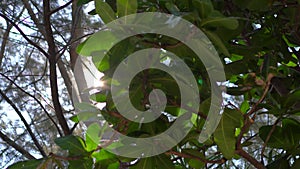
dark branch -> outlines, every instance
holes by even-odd
[[[28,159],[35,159],[35,157],[33,156],[27,151],[22,147],[20,146],[16,143],[3,133],[0,130],[0,138],[4,141],[9,145],[19,152],[23,155]]]
[[[40,106],[46,114],[48,118],[49,118],[57,129],[58,133],[62,136],[62,134],[59,127],[58,126],[54,120],[50,115],[46,109],[40,101],[33,95],[29,93],[16,84],[15,82],[8,77],[2,73],[0,73],[0,74],[8,80],[13,84],[20,90],[35,100]]]
[[[1,13],[0,12],[0,17],[4,18],[7,21],[13,25],[18,31],[27,42],[38,49],[41,52],[48,58],[49,57],[47,52],[42,49],[42,47],[41,47],[34,42],[30,39],[28,37],[16,23],[15,23],[5,15]]]
[[[255,168],[260,169],[265,169],[265,166],[254,158],[254,157],[251,156],[246,152],[242,149],[238,149],[237,151],[236,149],[236,154],[240,155],[241,156],[251,163]]]
[[[73,1],[73,0],[70,1],[66,3],[66,4],[59,7],[51,11],[50,14],[51,16],[54,12],[55,13],[63,9],[64,8],[65,8],[70,5]]]
[[[56,60],[57,56],[56,47],[51,26],[50,15],[50,4],[49,0],[43,0],[44,14],[45,37],[45,38],[48,44],[48,51],[49,57],[48,57],[50,65],[50,81],[52,98],[53,104],[57,118],[63,130],[65,135],[67,135],[71,134],[71,132],[66,120],[63,114],[62,108],[59,99],[58,90],[57,79]]]
[[[17,107],[13,102],[14,101],[10,100],[2,90],[0,90],[0,94],[8,104],[12,106],[12,107],[18,115],[25,126],[25,127],[32,139],[34,143],[40,152],[45,158],[46,156],[46,154],[41,146],[38,141],[30,127],[30,125],[29,125],[24,117],[20,111]]]

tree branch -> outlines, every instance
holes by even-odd
[[[262,147],[261,154],[261,163],[264,164],[263,158],[264,156],[264,152],[268,142],[276,128],[277,124],[279,123],[281,118],[278,118],[273,125],[271,129],[266,138],[266,140],[264,140],[264,143]]]
[[[8,80],[13,84],[20,90],[35,100],[40,106],[46,114],[48,118],[49,118],[57,129],[57,130],[60,135],[61,137],[62,135],[62,134],[59,127],[58,126],[54,120],[50,115],[46,109],[38,99],[33,95],[29,93],[16,84],[15,82],[8,77],[2,73],[0,73],[0,74]]]
[[[265,166],[254,158],[254,157],[251,156],[246,152],[242,149],[238,149],[237,151],[236,149],[236,154],[240,155],[241,156],[251,163],[252,165],[258,169],[265,169]]]
[[[49,0],[43,0],[44,14],[45,37],[46,40],[48,45],[48,53],[49,57],[48,57],[50,65],[50,82],[52,98],[53,104],[57,118],[63,130],[65,135],[67,135],[71,134],[70,129],[64,116],[63,113],[61,105],[59,99],[57,81],[56,59],[57,57],[56,47],[55,43],[51,26],[50,15],[50,4]]]
[[[51,16],[54,12],[55,13],[63,9],[64,8],[65,8],[70,5],[73,1],[74,0],[72,0],[63,5],[51,11],[50,14]]]
[[[29,125],[24,117],[20,111],[13,102],[13,100],[12,102],[0,88],[0,94],[4,99],[8,103],[9,103],[18,115],[25,126],[25,127],[32,139],[34,143],[40,152],[44,157],[46,157],[46,153],[45,152],[39,143],[37,139],[33,133],[33,132],[30,127],[30,125]]]
[[[30,39],[27,36],[17,24],[15,23],[5,15],[1,13],[0,12],[0,17],[2,17],[3,18],[14,26],[22,36],[28,43],[36,48],[48,58],[49,57],[47,52],[45,50]]]
[[[37,18],[36,15],[30,5],[29,1],[27,0],[22,0],[23,3],[25,8],[27,9],[28,13],[29,14],[31,19],[33,22],[37,27],[37,28],[42,35],[45,36],[45,30],[44,30],[42,25]]]
[[[222,163],[226,162],[226,159],[214,160],[209,160],[205,159],[192,155],[179,152],[175,151],[171,151],[173,150],[167,152],[164,154],[171,155],[175,155],[180,157],[193,159],[198,160],[206,164],[209,163],[220,164],[224,164]]]
[[[16,143],[3,133],[0,130],[0,138],[4,141],[9,145],[19,152],[23,155],[28,159],[37,159],[33,156],[27,151],[22,147],[20,146]]]

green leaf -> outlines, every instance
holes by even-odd
[[[137,0],[117,0],[117,8],[118,16],[119,18],[127,15],[134,14],[138,11],[137,10],[138,5]]]
[[[101,0],[95,0],[95,8],[97,13],[101,18],[103,22],[107,24],[108,23],[116,19],[116,17],[114,12],[110,5],[105,2],[104,2]]]
[[[267,165],[267,169],[286,169],[290,168],[289,165],[289,161],[285,158],[279,158]]]
[[[153,157],[155,158],[155,161],[157,168],[169,169],[173,169],[175,168],[170,158],[167,156],[163,154],[161,155]]]
[[[287,150],[292,150],[296,148],[299,144],[300,138],[300,132],[299,134],[300,127],[300,123],[294,119],[286,118],[282,120],[282,127],[278,126],[275,126],[275,128],[271,135],[267,144],[267,146],[274,148],[281,148]],[[265,141],[273,127],[274,126],[271,125],[267,126],[262,126],[259,130],[259,135],[262,140]]]
[[[241,74],[248,73],[248,69],[247,64],[246,66],[245,63],[245,61],[243,60],[237,60],[239,61],[232,62],[228,64],[225,65],[226,78],[227,77],[231,77],[232,75]],[[243,65],[245,65],[245,66],[240,66]]]
[[[75,106],[78,110],[79,108],[79,113],[74,117],[72,117],[73,120],[78,121],[83,121],[95,119],[99,120],[100,117],[98,116],[100,112],[101,113],[99,109],[92,105],[91,104],[82,102],[83,103],[76,103]]]
[[[106,100],[106,91],[100,91],[100,92],[93,94],[90,96],[90,99],[95,101],[98,102],[105,102]]]
[[[217,17],[213,18],[209,18],[202,20],[201,25],[201,27],[222,27],[232,30],[237,29],[239,24],[236,18],[232,17]]]
[[[288,95],[288,96],[283,105],[286,107],[291,107],[296,103],[300,101],[300,90],[296,90],[294,91]]]
[[[200,104],[199,111],[200,112],[206,115],[208,114],[210,107],[211,102],[211,98],[209,98],[205,100]]]
[[[70,117],[70,121],[71,120],[76,123],[80,123],[78,122],[80,121],[77,115],[73,115],[75,116]]]
[[[101,113],[99,110],[97,112],[89,111],[80,111],[77,115],[78,122],[79,121],[83,121],[96,120],[100,120],[101,116],[97,116]]]
[[[100,127],[98,123],[94,123],[90,124],[86,132],[86,136],[85,134],[86,140],[86,150],[89,151],[95,150],[98,146],[98,145],[100,142],[99,131],[100,133]]]
[[[64,150],[68,150],[69,151],[69,155],[74,155],[78,156],[79,155],[83,155],[87,154],[87,152],[85,148],[86,147],[83,139],[77,136],[71,135],[63,137],[62,137],[55,139],[55,142],[58,146]]]
[[[83,103],[75,103],[75,107],[81,111],[86,111],[97,112],[98,110],[96,107],[89,103],[81,102]]]
[[[110,164],[107,169],[119,169],[120,165],[120,163],[119,162],[115,162],[115,163]]]
[[[202,162],[198,160],[194,159],[190,159],[188,162],[189,166],[196,169],[197,168],[202,169],[200,168],[205,168],[205,163]]]
[[[92,59],[94,63],[98,63],[96,64],[95,64],[97,68],[100,72],[103,72],[109,69],[110,67],[109,58],[110,57],[106,56],[102,58],[98,57],[93,57]]]
[[[204,155],[198,150],[192,149],[183,149],[182,152],[186,154],[192,155],[196,157],[201,157],[199,158],[205,159]],[[189,166],[193,168],[203,168],[205,165],[206,164],[198,160],[192,159],[187,159]]]
[[[250,106],[247,100],[243,101],[240,107],[241,112],[245,113],[249,110]]]
[[[216,47],[218,51],[219,49],[219,52],[224,54],[226,56],[230,56],[230,55],[227,48],[226,47],[223,42],[219,37],[218,35],[210,31],[206,30],[204,30],[204,32],[207,36],[213,43]]]
[[[104,149],[102,149],[98,152],[94,152],[92,155],[96,160],[96,162],[98,162],[109,159],[115,159],[117,161],[116,155],[111,153]]]
[[[169,11],[173,14],[178,16],[180,14],[180,10],[178,8],[174,3],[168,2],[164,4],[166,5],[165,6],[168,10]]]
[[[92,1],[93,0],[78,0],[77,2],[77,6],[80,6],[88,3]]]
[[[134,166],[130,168],[132,169],[151,169],[155,168],[155,161],[153,160],[156,160],[152,157],[148,157],[150,158],[143,158],[139,160],[141,161],[137,161],[139,162]]]
[[[210,0],[202,1],[201,1],[196,0],[192,1],[194,8],[196,8],[198,13],[202,19],[206,18],[210,15],[213,10],[213,6]]]
[[[241,127],[243,118],[242,114],[238,111],[234,109],[230,109],[226,108],[223,114],[219,124],[217,128],[214,133],[214,139],[220,150],[226,159],[230,159],[234,157],[235,147],[236,142],[235,133],[235,129]]]
[[[269,140],[268,141],[267,146],[275,148],[284,148],[287,143],[285,139],[284,138],[282,128],[278,126],[276,126]],[[259,135],[261,139],[265,142],[269,134],[272,129],[273,126],[271,125],[267,126],[262,126],[259,130]]]
[[[38,166],[45,160],[43,159],[39,159],[35,160],[30,160],[18,162],[9,166],[8,169],[29,169],[38,168]]]
[[[298,147],[299,146],[300,136],[300,132],[299,134],[300,128],[300,124],[297,120],[289,118],[286,118],[282,120],[282,125],[284,137],[288,139],[289,146],[288,147],[289,149],[293,149]]]
[[[69,162],[69,169],[91,169],[93,166],[93,159],[90,157],[83,157],[83,158],[76,160],[71,160],[67,161]]]
[[[136,165],[130,168],[131,169],[152,169],[156,168],[169,169],[175,169],[175,168],[170,158],[167,156],[163,154],[161,155],[146,158],[142,158]]]
[[[99,58],[96,58],[100,61],[103,57],[99,57],[98,53],[101,52],[107,52],[114,44],[111,43],[116,41],[116,38],[114,34],[110,31],[100,31],[96,33],[95,32],[94,36],[89,37],[89,38],[79,45],[78,45],[77,49],[77,53],[84,56],[93,56],[93,60],[95,56]],[[99,38],[101,38],[101,43],[99,43]],[[97,64],[94,62],[97,67],[98,63]]]

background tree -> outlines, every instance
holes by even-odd
[[[89,14],[98,14],[102,23],[107,24],[111,19],[124,16],[123,11],[152,12],[163,12],[183,17],[201,29],[213,43],[224,63],[228,83],[225,109],[218,127],[211,138],[206,143],[199,143],[197,139],[207,115],[210,98],[210,83],[204,67],[200,60],[192,60],[196,57],[186,46],[175,40],[168,37],[149,34],[131,37],[117,44],[106,56],[106,68],[101,65],[97,68],[104,73],[103,79],[108,85],[115,66],[119,64],[125,56],[142,49],[153,47],[170,51],[181,57],[187,63],[198,80],[201,99],[200,108],[198,112],[199,119],[186,138],[170,151],[154,157],[137,159],[124,158],[109,153],[96,144],[90,141],[88,137],[80,137],[82,133],[74,133],[74,129],[77,125],[71,122],[70,117],[77,124],[76,116],[72,117],[74,108],[71,93],[72,69],[75,63],[73,59],[77,58],[75,51],[79,39],[92,32],[93,28],[82,30],[92,18],[82,19],[81,6],[92,1],[88,0],[71,1],[63,3],[45,0],[41,3],[23,0],[22,2],[2,2],[0,17],[4,18],[2,44],[0,54],[2,62],[1,85],[2,109],[14,111],[22,122],[14,122],[5,117],[6,113],[2,113],[1,130],[0,136],[3,141],[1,148],[6,160],[34,159],[30,161],[16,163],[12,168],[17,168],[23,165],[43,168],[50,165],[63,169],[67,164],[71,168],[110,168],[195,168],[250,168],[299,168],[299,143],[300,139],[298,118],[300,107],[299,92],[300,54],[299,50],[300,42],[299,26],[300,22],[300,8],[299,1],[293,0],[274,1],[268,0],[253,0],[249,1],[229,0],[224,1],[196,0],[181,1],[177,0],[152,1],[118,0],[95,1],[95,9]],[[106,88],[91,97],[94,101],[107,103],[101,112],[116,130],[136,138],[154,135],[167,129],[172,123],[168,116],[175,116],[180,104],[177,99],[178,90],[168,90],[176,81],[163,72],[148,71],[139,73],[133,80],[130,89],[132,104],[142,110],[146,109],[148,94],[154,87],[159,87],[170,96],[165,114],[155,121],[141,126],[123,118],[115,108],[110,95],[110,90]],[[55,141],[60,148],[68,151],[68,155],[53,145],[53,140],[58,137]],[[57,84],[64,84],[67,90],[59,89]],[[84,96],[78,95],[77,100],[89,100]],[[155,76],[162,77],[167,81],[157,80]],[[85,84],[78,84],[79,88],[85,88]],[[88,134],[94,135],[88,127]],[[129,127],[121,128],[119,124]],[[140,79],[148,79],[141,83]],[[57,67],[61,75],[57,74]],[[51,96],[47,93],[51,89]],[[77,52],[81,53],[79,46]]]
[[[1,22],[1,49],[0,53],[1,77],[1,103],[2,107],[1,116],[1,154],[2,168],[10,164],[15,161],[27,159],[33,159],[47,156],[51,152],[56,152],[57,148],[53,143],[54,139],[60,136],[71,134],[75,128],[74,124],[66,119],[74,114],[73,107],[73,99],[80,100],[82,96],[75,94],[73,96],[79,96],[72,98],[72,89],[76,93],[77,84],[74,78],[72,67],[74,66],[77,55],[74,50],[84,35],[94,31],[93,25],[91,17],[83,15],[82,7],[77,7],[77,1],[45,1],[24,0],[20,1],[1,1],[1,10],[0,14]],[[85,88],[84,84],[80,83],[81,89]],[[85,22],[80,19],[88,17]],[[77,70],[79,73],[84,70]]]

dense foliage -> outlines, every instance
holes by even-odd
[[[134,13],[149,12],[162,12],[182,17],[200,28],[212,42],[217,50],[225,68],[227,94],[224,98],[224,111],[218,127],[210,138],[202,144],[197,140],[206,119],[211,100],[211,85],[205,67],[190,49],[177,40],[169,37],[151,34],[139,35],[128,38],[115,45],[106,55],[100,64],[97,59],[92,60],[104,74],[102,80],[105,84],[101,91],[91,96],[92,103],[103,102],[107,104],[100,110],[102,114],[115,130],[132,137],[149,137],[163,132],[173,124],[172,117],[177,118],[180,108],[188,111],[188,105],[184,108],[180,107],[180,97],[179,90],[173,78],[164,72],[153,69],[143,71],[136,75],[130,85],[130,100],[135,107],[140,110],[146,110],[148,102],[148,95],[151,90],[158,88],[165,92],[168,98],[167,105],[164,113],[155,121],[143,124],[132,122],[122,117],[117,110],[111,97],[110,85],[117,83],[111,79],[117,65],[130,54],[139,50],[149,48],[158,48],[173,52],[187,64],[197,79],[201,99],[197,122],[183,140],[170,150],[163,154],[147,158],[140,158],[136,159],[117,156],[103,149],[94,141],[99,139],[98,133],[102,130],[96,122],[88,127],[84,137],[69,135],[55,139],[55,143],[63,150],[68,150],[68,156],[62,156],[52,153],[41,159],[15,163],[10,168],[45,168],[50,165],[59,168],[92,168],[106,169],[129,168],[146,169],[161,168],[165,169],[180,168],[248,168],[252,165],[256,168],[300,168],[299,154],[300,126],[299,118],[300,108],[300,15],[300,2],[291,0],[253,0],[249,1],[235,0],[220,1],[216,0],[150,0],[146,1],[126,0],[95,0],[95,9],[88,13],[92,15],[98,14],[104,25],[120,17]],[[81,118],[74,116],[70,119],[77,123],[82,119],[90,118],[94,112],[100,112],[94,106],[87,104],[77,104]],[[92,0],[80,0],[77,5],[85,5]],[[107,43],[108,39],[94,42],[99,45]],[[76,50],[80,55],[82,45]]]

